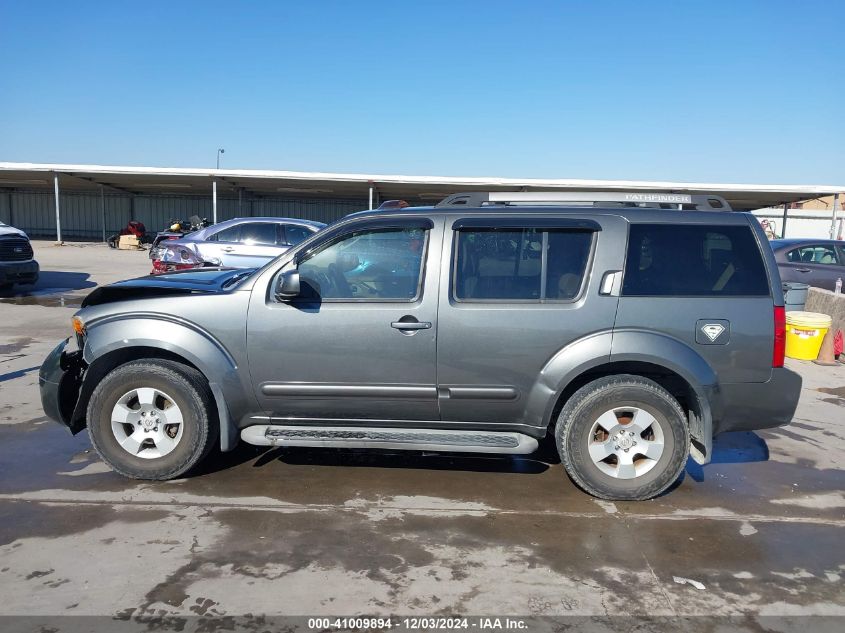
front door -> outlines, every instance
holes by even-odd
[[[367,421],[371,424],[385,421],[439,420],[436,380],[437,296],[438,278],[436,271],[440,253],[442,230],[426,218],[366,219],[331,232],[277,271],[269,271],[256,282],[250,306],[247,339],[251,376],[260,405],[277,420]],[[272,291],[279,274],[296,266],[300,273],[302,295],[294,300],[278,301]]]

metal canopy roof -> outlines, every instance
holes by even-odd
[[[371,185],[382,199],[401,198],[416,203],[434,203],[455,192],[488,191],[640,191],[693,194],[713,194],[725,198],[734,209],[743,210],[762,208],[811,199],[845,191],[845,186],[733,184],[614,180],[489,178],[326,173],[267,170],[250,170],[80,165],[0,162],[0,190],[52,190],[54,173],[58,174],[62,192],[98,191],[101,184],[109,191],[142,194],[211,195],[212,181],[217,180],[218,196],[232,195],[240,190],[264,196],[339,198],[366,198]]]

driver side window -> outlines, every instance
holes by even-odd
[[[314,300],[415,301],[419,296],[428,231],[421,228],[387,228],[363,230],[344,235],[302,260],[298,265],[302,298]]]

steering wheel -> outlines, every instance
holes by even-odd
[[[324,272],[318,272],[313,276],[318,285],[317,292],[321,295],[327,295],[331,296],[335,294],[335,285],[331,277]]]
[[[328,265],[328,273],[331,278],[333,287],[338,297],[348,298],[352,297],[352,291],[348,282],[336,264],[333,263]]]

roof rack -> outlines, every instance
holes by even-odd
[[[608,207],[636,207],[686,210],[733,211],[725,198],[714,195],[707,195],[649,192],[609,192],[549,191],[547,192],[473,192],[452,194],[437,204],[436,208],[499,206],[577,206]]]

